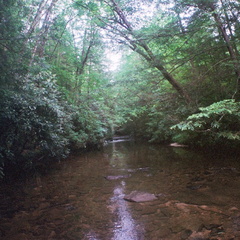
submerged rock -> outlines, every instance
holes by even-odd
[[[125,195],[124,200],[134,202],[142,202],[153,201],[159,199],[156,196],[156,195],[149,193],[145,192],[133,191],[129,194],[127,195]]]

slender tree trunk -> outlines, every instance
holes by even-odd
[[[228,50],[230,57],[233,63],[234,69],[237,77],[236,84],[236,90],[233,96],[233,98],[235,97],[239,97],[240,85],[240,63],[237,57],[238,56],[238,52],[237,51],[232,44],[224,26],[219,15],[216,11],[216,7],[215,7],[214,3],[210,3],[212,4],[209,4],[212,15],[213,16],[218,28],[222,35],[224,41]]]
[[[47,10],[46,11],[45,15],[40,32],[34,48],[32,52],[32,55],[30,65],[31,66],[34,60],[35,56],[43,57],[44,53],[44,49],[47,39],[48,32],[50,27],[50,23],[49,22],[51,17],[52,11],[55,5],[58,0],[52,0],[52,1],[49,6]]]
[[[33,20],[30,24],[30,26],[27,32],[27,37],[26,41],[28,41],[28,39],[35,30],[36,28],[40,23],[41,17],[46,5],[48,1],[49,0],[42,0],[39,5],[38,9]]]
[[[25,52],[26,46],[28,42],[31,37],[31,35],[35,32],[36,28],[40,25],[41,21],[41,18],[43,14],[45,8],[47,4],[48,0],[42,0],[39,4],[38,8],[32,21],[30,20],[32,16],[31,17],[32,12],[28,17],[28,24],[25,25],[29,25],[28,28],[27,30],[26,28],[26,38],[22,47],[21,51],[21,55]],[[32,56],[35,51],[37,42],[38,42],[38,37],[33,48],[32,52]],[[33,57],[31,57],[29,66],[33,65],[32,64]]]
[[[235,42],[235,38],[233,32],[232,25],[231,27],[230,19],[228,15],[228,11],[227,13],[226,8],[227,3],[225,3],[225,6],[223,0],[219,0],[221,1],[221,3],[224,13],[225,17],[228,30],[229,30],[230,36],[231,41],[235,52],[238,56],[238,52],[237,47]]]
[[[90,34],[92,35],[90,40],[87,38],[89,37],[87,31],[85,30],[83,42],[83,46],[81,58],[81,62],[79,67],[78,68],[77,74],[79,75],[83,74],[85,65],[86,65],[88,59],[91,51],[91,47],[92,48],[94,44],[94,39],[95,35],[94,33]],[[86,42],[88,42],[88,46],[86,46]],[[87,40],[89,41],[86,41]]]
[[[94,46],[95,42],[95,36],[96,32],[91,30],[91,34],[90,32],[89,34],[87,30],[85,30],[84,34],[82,51],[81,56],[81,60],[76,70],[76,82],[74,88],[79,94],[81,91],[81,87],[82,83],[81,81],[79,85],[78,77],[82,75],[84,72],[84,70],[89,59],[92,48]]]
[[[147,57],[143,55],[143,56],[149,63],[160,71],[164,77],[172,86],[179,94],[179,95],[183,97],[187,103],[191,103],[192,101],[189,95],[188,94],[173,76],[169,73],[161,62],[161,61],[156,58],[156,57],[145,43],[141,42],[141,46],[144,48],[148,55],[148,58],[146,58]],[[141,54],[140,51],[139,54]]]

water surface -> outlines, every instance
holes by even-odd
[[[186,149],[158,145],[140,144],[126,141],[109,143],[102,151],[87,153],[72,157],[65,161],[58,163],[55,170],[45,176],[39,176],[29,181],[24,185],[17,184],[16,186],[5,185],[1,187],[0,220],[0,239],[7,240],[43,240],[47,239],[66,240],[134,240],[225,239],[240,239],[240,156],[230,157],[199,153]],[[125,201],[123,197],[133,191],[140,191],[155,194],[159,197],[156,201],[136,203]],[[107,180],[108,176],[120,176],[112,180]]]

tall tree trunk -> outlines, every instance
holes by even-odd
[[[113,8],[113,10],[116,14],[120,20],[121,21],[117,21],[118,24],[126,30],[127,30],[128,34],[127,34],[120,30],[117,30],[118,34],[122,37],[127,41],[127,44],[131,49],[139,54],[148,61],[151,65],[152,66],[158,69],[164,77],[172,86],[179,94],[179,95],[183,97],[188,104],[192,102],[191,98],[188,94],[173,76],[168,72],[164,66],[164,65],[153,53],[144,40],[140,39],[139,37],[134,34],[133,29],[130,23],[127,19],[123,12],[115,0],[109,0],[112,4]],[[112,30],[116,31],[116,28]],[[128,36],[131,35],[131,37]]]
[[[191,103],[192,101],[189,95],[188,94],[178,82],[166,69],[159,59],[156,58],[156,57],[147,45],[147,44],[141,41],[140,45],[144,48],[146,53],[147,53],[147,58],[145,54],[143,56],[140,51],[139,53],[137,48],[134,50],[137,52],[145,58],[151,65],[159,70],[164,77],[172,86],[179,94],[179,95],[183,97],[187,103]]]
[[[32,12],[28,17],[28,23],[29,25],[27,30],[26,28],[26,38],[22,47],[21,54],[23,54],[26,48],[26,46],[31,37],[31,35],[35,32],[36,28],[40,25],[41,21],[41,18],[46,7],[48,0],[42,0],[39,4],[38,8],[32,21],[30,20],[32,16],[31,17]],[[38,40],[38,37],[33,48],[32,53],[32,57],[31,57],[29,66],[33,65],[32,64],[33,59],[35,54],[34,54]]]
[[[49,6],[47,10],[46,11],[45,15],[39,35],[34,48],[32,52],[32,55],[30,65],[31,66],[34,60],[35,56],[43,57],[44,53],[44,49],[47,39],[48,32],[50,27],[50,23],[49,22],[51,17],[52,11],[55,5],[58,0],[52,0],[52,1]]]
[[[39,5],[36,13],[34,17],[33,21],[31,21],[29,28],[27,32],[27,37],[26,41],[28,41],[28,39],[35,30],[36,28],[40,23],[41,17],[48,1],[49,0],[42,0]]]
[[[79,66],[78,69],[77,74],[79,75],[83,74],[85,65],[86,65],[88,59],[91,51],[92,46],[93,47],[95,39],[95,33],[93,32],[90,33],[90,40],[89,37],[87,30],[85,30],[83,41],[83,45],[81,57],[81,61]],[[85,44],[88,43],[87,45]]]
[[[89,31],[91,31],[89,34],[87,30],[85,30],[83,40],[83,45],[82,50],[80,63],[78,65],[76,71],[76,80],[74,88],[79,94],[81,91],[81,89],[82,81],[79,85],[78,77],[82,75],[84,72],[84,70],[89,59],[91,51],[95,43],[95,37],[96,31],[92,29]],[[76,49],[77,49],[76,45],[75,48]]]
[[[233,98],[239,98],[240,96],[240,63],[237,57],[238,55],[238,53],[236,49],[232,44],[224,26],[224,24],[222,23],[220,15],[217,13],[215,4],[213,3],[208,3],[207,6],[211,13],[213,17],[220,32],[228,50],[230,57],[233,63],[233,64],[237,79],[236,82],[236,89],[234,95],[233,93]]]

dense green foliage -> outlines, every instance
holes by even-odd
[[[186,1],[175,1],[168,4],[163,1],[159,1],[153,16],[148,17],[152,20],[147,23],[143,21],[139,26],[124,8],[123,1],[108,1],[115,15],[115,23],[114,28],[103,26],[115,36],[122,45],[135,51],[138,55],[130,52],[115,76],[116,85],[119,90],[118,95],[119,100],[122,104],[122,113],[126,122],[125,126],[127,132],[131,131],[136,136],[140,136],[152,141],[183,141],[183,134],[179,135],[171,126],[181,122],[200,108],[225,99],[235,99],[239,102],[239,82],[240,76],[239,49],[239,3],[228,1]],[[203,137],[192,143],[196,145],[213,145],[219,143],[211,138],[205,138],[203,132],[198,134]],[[189,142],[197,134],[193,131],[184,135],[184,140]],[[142,6],[131,3],[136,11],[144,11]],[[178,85],[173,84],[166,71],[177,81]],[[107,18],[105,14],[104,20],[112,23],[114,16]],[[227,130],[229,125],[227,124],[223,129]],[[230,139],[221,139],[227,143]],[[236,124],[236,132],[240,125]],[[121,10],[116,10],[116,4]],[[234,143],[239,144],[236,138]],[[138,21],[142,17],[138,15]],[[156,61],[161,63],[156,65]]]
[[[1,175],[13,168],[31,170],[49,160],[58,160],[66,156],[72,151],[101,145],[105,139],[115,134],[131,134],[138,138],[142,138],[152,142],[168,142],[173,140],[202,146],[218,144],[239,146],[239,138],[240,61],[239,57],[240,37],[240,5],[238,1],[223,0],[201,1],[203,0],[144,1],[108,0],[104,1],[92,0],[75,0],[71,1],[53,0],[0,0],[0,96],[1,100],[0,111],[0,171]],[[111,70],[116,50],[121,59],[116,70]]]
[[[101,49],[101,42],[97,38],[97,32],[92,33],[87,22],[85,26],[85,34],[90,33],[95,42],[90,43],[86,42],[80,43],[73,43],[74,39],[70,32],[76,27],[73,23],[72,29],[67,29],[67,25],[70,21],[64,19],[63,14],[69,14],[69,18],[72,12],[66,13],[63,6],[56,8],[55,1],[50,2],[44,1],[29,1],[26,5],[21,1],[0,1],[1,15],[1,37],[0,41],[1,61],[0,65],[1,73],[0,84],[1,88],[0,125],[0,171],[1,175],[6,171],[11,169],[26,170],[32,170],[51,159],[59,160],[67,156],[71,150],[85,149],[87,147],[99,146],[103,138],[110,134],[111,121],[107,118],[109,108],[104,102],[103,96],[107,90],[100,90],[102,84],[106,84],[99,56]],[[84,68],[88,68],[86,72]]]
[[[196,144],[196,142],[200,145],[204,146],[205,145],[226,145],[231,144],[235,145],[239,144],[240,140],[240,103],[236,102],[232,99],[229,99],[214,103],[207,107],[203,107],[199,109],[200,112],[192,115],[187,118],[187,120],[180,123],[172,127],[172,129],[178,129],[185,133],[181,137],[181,134],[176,137],[175,138],[181,141],[181,139],[189,144]]]
[[[29,75],[23,79],[19,80],[24,83],[16,90],[9,90],[2,91],[1,98],[1,116],[0,120],[1,132],[1,155],[5,166],[12,164],[18,165],[18,162],[24,162],[26,157],[28,166],[32,161],[40,159],[44,157],[52,156],[60,157],[66,154],[67,139],[65,135],[65,124],[70,121],[70,117],[65,109],[51,75],[47,72],[42,72],[33,76]]]

